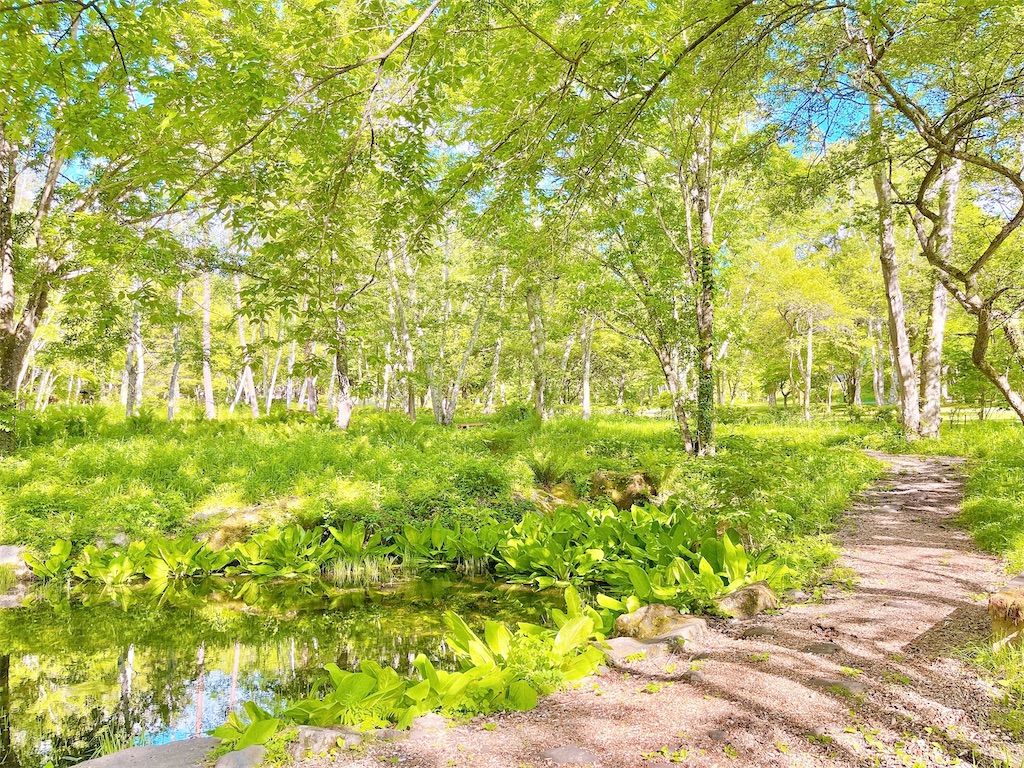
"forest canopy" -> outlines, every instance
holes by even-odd
[[[529,403],[540,417],[565,409],[670,409],[688,452],[714,453],[715,408],[758,402],[798,407],[803,419],[834,404],[893,406],[905,436],[937,436],[944,403],[1000,405],[1024,419],[1022,100],[1024,9],[1009,0],[904,3],[728,0],[691,3],[432,0],[108,3],[79,0],[11,1],[0,11],[0,454],[15,448],[17,409],[119,398],[129,416],[158,401],[173,420],[182,400],[196,402],[208,419],[242,406],[259,418],[277,407],[331,411],[337,428],[348,429],[356,405],[431,411],[438,424],[451,425],[466,406],[485,413],[507,403]]]

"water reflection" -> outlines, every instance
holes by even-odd
[[[158,591],[150,587],[118,590],[50,590],[33,596],[24,607],[0,610],[0,768],[39,768],[52,760],[55,766],[71,765],[106,750],[138,743],[163,743],[199,735],[220,724],[238,703],[253,699],[268,709],[307,695],[326,662],[352,669],[367,658],[408,672],[413,658],[422,651],[444,667],[455,662],[442,640],[444,610],[455,610],[478,626],[487,618],[540,621],[558,597],[510,590],[482,581],[435,579],[370,590],[341,590],[322,583],[274,585],[216,580]]]

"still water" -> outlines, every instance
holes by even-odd
[[[451,578],[415,580],[392,587],[342,590],[323,583],[281,586],[211,581],[153,594],[144,589],[109,591],[46,591],[19,608],[0,609],[0,768],[40,768],[48,762],[59,768],[132,743],[158,744],[202,734],[222,723],[229,712],[243,701],[255,700],[267,709],[307,696],[323,665],[331,661],[351,670],[366,658],[408,672],[413,658],[422,651],[443,668],[456,665],[443,640],[443,611],[453,610],[478,627],[488,618],[542,623],[550,606],[560,603],[560,597],[510,589],[492,582]]]

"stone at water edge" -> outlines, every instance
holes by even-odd
[[[203,737],[154,746],[135,747],[78,764],[78,768],[207,768],[207,754],[219,743],[219,738]]]
[[[777,596],[766,582],[760,581],[738,589],[715,600],[718,609],[722,614],[739,619],[750,619],[765,611],[778,608],[780,603]]]
[[[615,621],[615,630],[617,635],[642,640],[667,640],[678,636],[689,641],[695,641],[707,631],[707,623],[702,619],[682,614],[679,610],[671,606],[659,604],[651,604],[640,608],[635,612],[620,615]]]
[[[618,666],[631,661],[628,657],[635,657],[634,661],[650,660],[666,656],[669,652],[668,648],[664,643],[646,642],[629,637],[614,637],[596,644],[605,654],[610,664]]]
[[[574,745],[568,745],[547,750],[540,754],[540,758],[551,762],[557,765],[593,765],[599,762],[598,756],[586,750]]]
[[[0,565],[6,565],[11,566],[15,577],[18,581],[24,581],[32,578],[32,574],[24,560],[25,547],[18,545],[0,545]]]
[[[342,727],[321,727],[299,726],[296,737],[288,746],[288,751],[293,757],[298,758],[311,754],[314,756],[360,745],[363,737],[353,729]]]
[[[231,752],[222,756],[216,763],[214,768],[257,768],[262,765],[267,753],[267,749],[259,745],[254,745],[244,749]]]

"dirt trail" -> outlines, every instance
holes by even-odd
[[[957,459],[879,456],[892,465],[889,474],[855,502],[838,537],[843,549],[842,565],[856,574],[855,591],[834,591],[821,602],[799,604],[754,622],[720,622],[695,658],[673,657],[641,662],[587,681],[577,689],[548,697],[531,713],[488,718],[413,740],[372,747],[354,765],[396,764],[420,768],[549,766],[545,751],[559,747],[574,748],[576,763],[603,766],[658,766],[673,762],[693,766],[915,766],[992,764],[987,756],[1015,756],[1013,766],[1021,764],[1020,746],[984,726],[993,693],[967,666],[951,656],[958,647],[985,640],[988,627],[984,600],[988,591],[1006,581],[995,558],[978,553],[967,534],[952,525],[963,494]],[[701,671],[688,682],[681,674],[693,668]],[[329,764],[310,760],[307,767]]]

